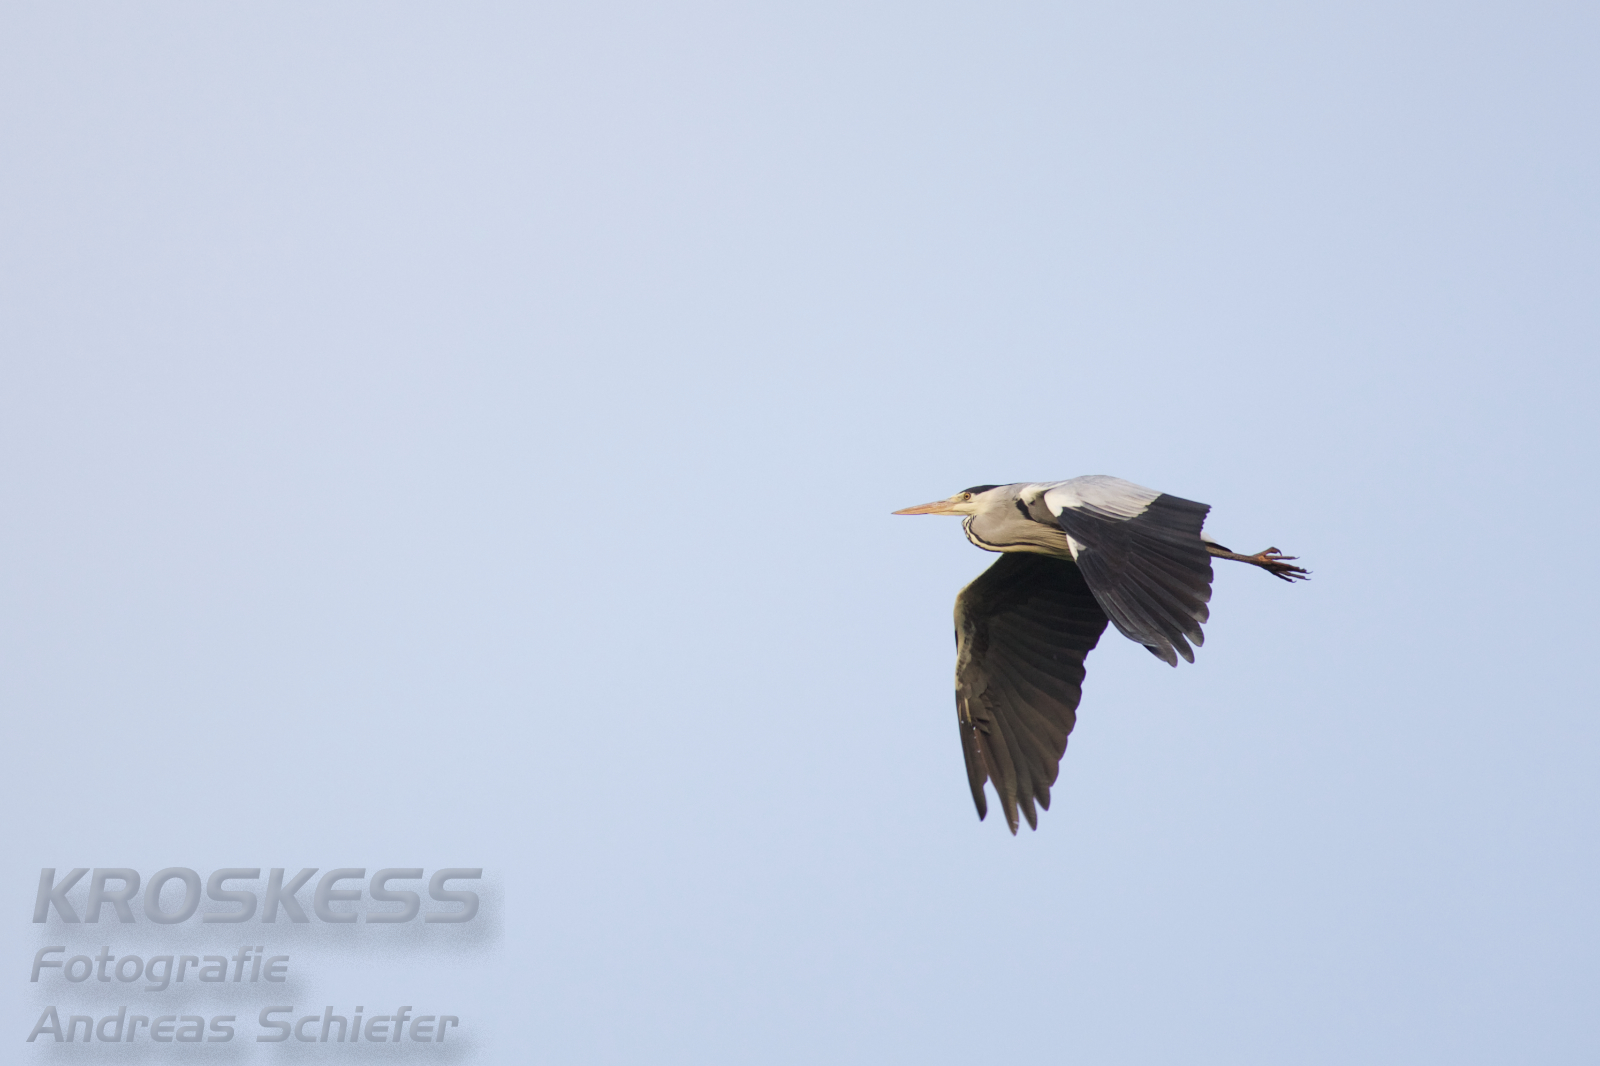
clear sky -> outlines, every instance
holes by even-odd
[[[1596,458],[1599,15],[1591,5],[1535,2],[601,3],[0,4],[0,700],[5,708],[4,1043],[21,1044],[43,1001],[21,974],[40,934],[27,922],[41,866],[484,866],[501,893],[494,943],[446,967],[403,952],[327,951],[316,1002],[451,1002],[482,1061],[576,1063],[1566,1064],[1599,1056],[1597,939]],[[1198,664],[1172,670],[1113,633],[1095,653],[1053,805],[1036,834],[976,820],[963,776],[951,692],[953,595],[988,563],[951,520],[888,515],[975,483],[1054,479],[1104,472],[1214,505],[1209,531],[1235,549],[1285,548],[1316,572],[1299,588],[1223,563]]]

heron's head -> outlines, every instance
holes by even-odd
[[[900,510],[892,513],[899,515],[922,515],[929,514],[970,515],[978,513],[985,504],[984,496],[991,491],[1005,486],[981,485],[966,489],[946,499]]]

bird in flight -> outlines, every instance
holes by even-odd
[[[964,515],[963,528],[972,544],[1002,556],[957,596],[954,614],[957,647],[956,696],[959,729],[970,787],[980,820],[986,816],[985,782],[992,782],[1013,835],[1019,830],[1018,810],[1037,829],[1035,802],[1046,810],[1080,700],[1085,656],[1097,643],[1108,621],[1167,664],[1194,660],[1192,647],[1203,644],[1202,624],[1208,620],[1213,556],[1254,565],[1289,583],[1310,575],[1273,547],[1249,556],[1228,550],[1201,532],[1209,506],[1152,490],[1112,476],[1090,475],[1057,482],[975,486],[942,500],[893,512],[900,515]]]

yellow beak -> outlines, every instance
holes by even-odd
[[[958,513],[953,510],[954,501],[945,499],[896,511],[892,514],[901,515],[948,514]]]

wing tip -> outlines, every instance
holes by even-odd
[[[1175,669],[1177,665],[1177,656],[1170,644],[1155,645],[1147,643],[1143,645],[1154,656]],[[1192,662],[1192,655],[1189,660]]]

